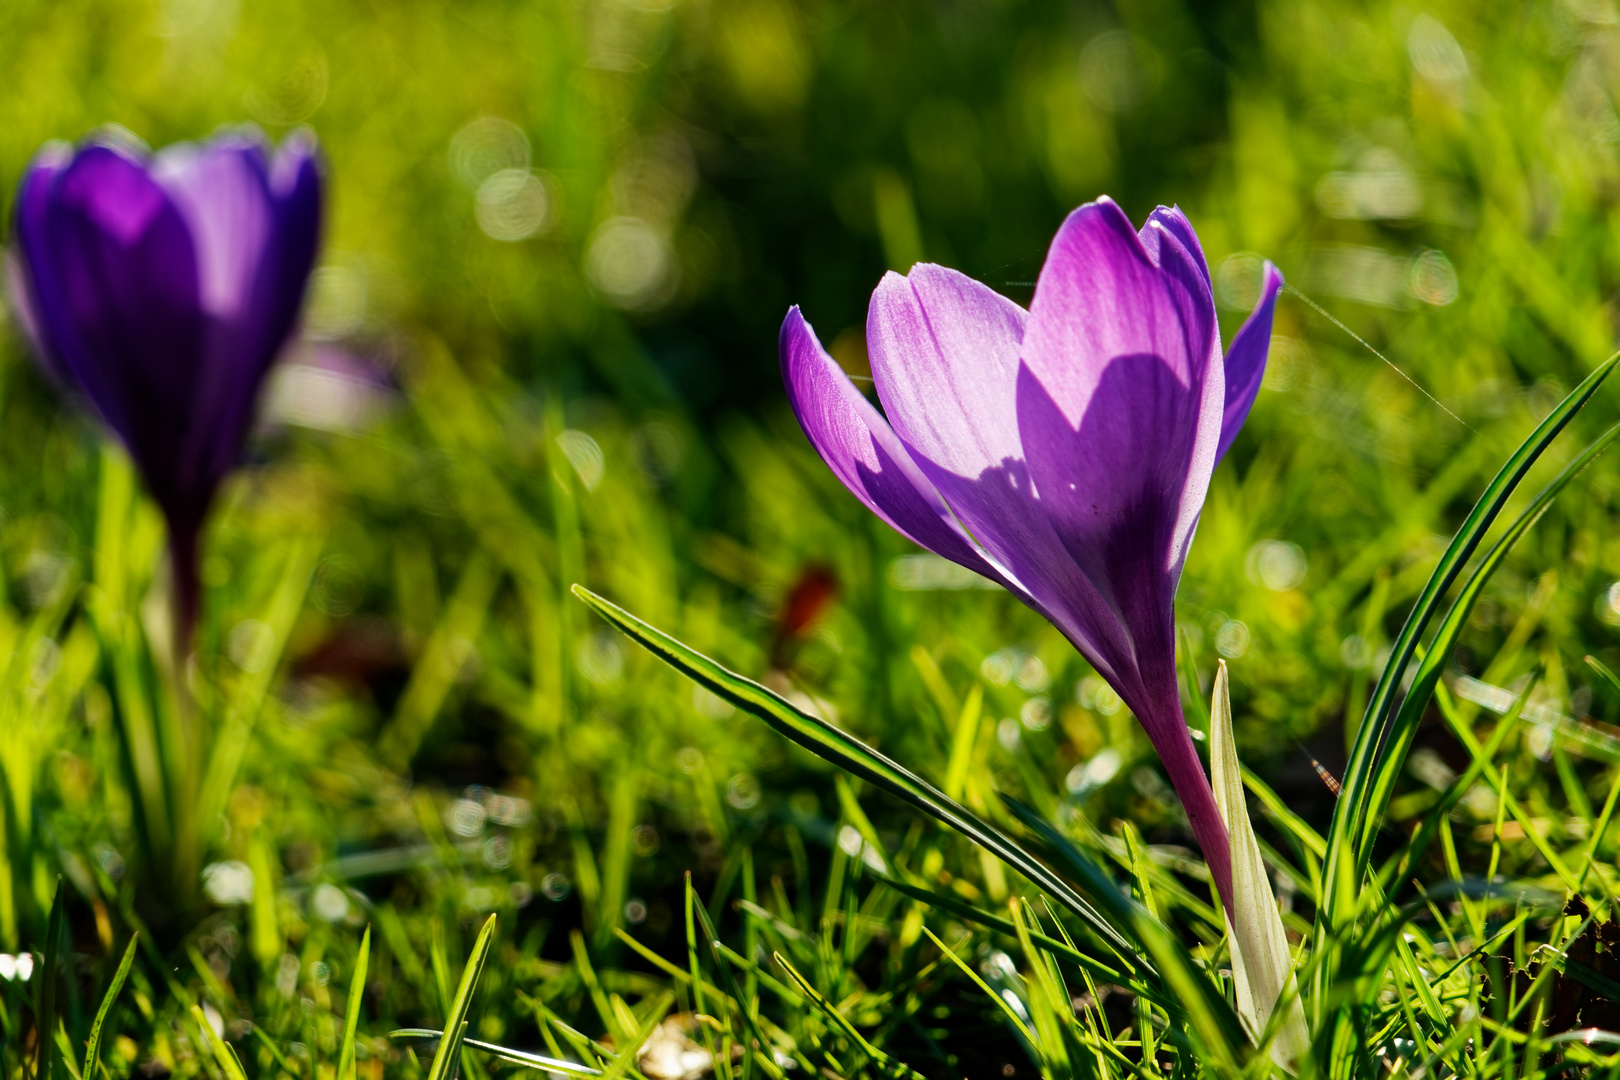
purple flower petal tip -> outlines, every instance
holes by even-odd
[[[1055,235],[1028,312],[961,273],[925,263],[881,279],[868,310],[867,345],[883,415],[861,394],[822,347],[796,307],[789,311],[780,335],[783,373],[790,400],[808,438],[842,482],[875,513],[918,544],[997,580],[1053,622],[1115,688],[1144,725],[1175,785],[1225,901],[1232,897],[1227,834],[1182,715],[1175,666],[1174,597],[1214,467],[1247,416],[1261,381],[1280,276],[1268,263],[1261,300],[1223,358],[1207,261],[1191,222],[1179,208],[1160,206],[1140,229],[1106,196],[1073,210]]]
[[[1260,295],[1254,309],[1234,336],[1225,360],[1226,381],[1221,435],[1216,462],[1223,458],[1247,418],[1263,382],[1265,367],[1269,352],[1276,299],[1285,282],[1281,273],[1271,262],[1265,261],[1263,269]]]

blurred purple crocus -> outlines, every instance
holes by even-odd
[[[313,139],[297,132],[272,153],[261,132],[237,129],[202,144],[178,143],[152,156],[125,139],[98,136],[75,148],[55,142],[41,149],[22,180],[16,207],[17,255],[13,277],[25,325],[53,376],[82,393],[128,449],[169,523],[178,626],[176,648],[185,649],[198,606],[197,547],[202,524],[220,483],[241,453],[264,377],[293,328],[317,249],[323,194]]]
[[[1229,912],[1233,903],[1228,837],[1181,711],[1175,667],[1174,596],[1213,471],[1243,424],[1261,384],[1281,275],[1266,263],[1260,299],[1223,358],[1208,267],[1193,229],[1179,209],[1158,208],[1139,232],[1114,202],[1104,198],[1073,211],[1053,240],[1029,312],[961,273],[927,263],[884,278],[872,298],[867,325],[868,350],[884,419],[825,351],[796,306],[788,313],[780,334],[781,363],[790,401],[810,441],[842,482],[883,521],[924,547],[1003,585],[1059,628],[1133,710],[1165,764]]]

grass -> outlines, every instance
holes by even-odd
[[[288,382],[210,526],[205,625],[177,699],[163,623],[162,526],[120,453],[29,362],[20,333],[0,331],[0,948],[32,957],[29,977],[0,961],[0,1067],[8,1075],[486,1076],[505,1069],[651,1076],[658,1053],[702,1055],[723,1076],[982,1076],[1265,1072],[1229,1023],[1222,923],[1180,813],[1135,722],[1056,633],[1004,594],[965,587],[856,507],[801,440],[775,387],[774,329],[798,301],[857,375],[865,297],[885,267],[941,260],[1025,302],[1051,232],[1068,207],[1107,190],[1138,220],[1158,201],[1184,206],[1205,241],[1230,335],[1260,253],[1399,368],[1398,373],[1295,297],[1282,298],[1267,390],[1213,485],[1178,601],[1188,716],[1199,727],[1216,658],[1227,659],[1253,812],[1303,964],[1300,982],[1331,1075],[1614,1072],[1620,969],[1613,965],[1620,705],[1614,457],[1580,457],[1613,432],[1615,390],[1604,386],[1507,489],[1491,478],[1613,348],[1615,137],[1613,18],[1601,5],[1342,4],[872,6],[758,0],[445,5],[18,2],[0,9],[0,203],[40,142],[117,121],[158,145],[252,116],[275,134],[308,122],[328,153],[332,215],[305,337],[373,365],[379,388],[360,415],[321,413]],[[532,238],[503,243],[478,224],[488,161],[535,168],[551,208]],[[758,689],[696,688],[573,596],[578,584]],[[849,775],[754,720],[760,709],[859,760],[871,746],[904,771]],[[628,278],[613,252],[632,240],[658,273]],[[942,808],[1015,860],[1010,866],[937,817]]]

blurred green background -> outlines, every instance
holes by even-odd
[[[665,949],[679,939],[681,871],[724,893],[742,840],[765,873],[802,886],[850,816],[829,771],[607,632],[565,590],[578,580],[738,669],[806,700],[923,774],[941,780],[964,699],[985,693],[966,799],[996,815],[995,788],[1082,812],[1101,829],[1127,816],[1165,853],[1191,842],[1144,737],[1089,669],[1038,616],[907,546],[844,493],[800,436],[777,381],[776,327],[797,302],[848,371],[863,373],[865,302],[884,270],[937,260],[1027,303],[1050,237],[1070,208],[1108,192],[1139,222],[1159,202],[1180,204],[1203,238],[1228,340],[1255,298],[1261,257],[1388,358],[1388,363],[1291,294],[1280,299],[1267,386],[1213,487],[1178,601],[1187,661],[1206,690],[1217,656],[1229,659],[1244,759],[1319,826],[1332,804],[1310,761],[1337,772],[1386,642],[1469,503],[1534,422],[1614,347],[1620,256],[1620,18],[1606,0],[1517,3],[1181,2],[622,0],[434,3],[8,0],[0,9],[0,201],[6,209],[37,146],[115,123],[157,147],[241,122],[315,129],[328,161],[329,225],[300,340],[267,394],[264,423],[211,528],[206,623],[194,679],[253,703],[219,722],[188,865],[257,870],[186,908],[232,922],[255,894],[290,940],[365,920],[373,903],[404,914],[510,912],[517,928],[552,927],[545,954],[565,955],[568,926],[609,948],[618,925]],[[94,908],[140,908],[121,876],[147,829],[119,756],[115,652],[84,612],[103,602],[152,628],[161,527],[143,504],[121,516],[96,425],[41,378],[15,329],[0,335],[0,647],[11,657],[0,739],[6,811],[0,945],[28,948],[61,868]],[[1593,695],[1581,657],[1620,662],[1614,460],[1603,460],[1549,513],[1490,587],[1453,672],[1454,693],[1477,705],[1543,671],[1520,771],[1551,776],[1531,805],[1557,831],[1572,791],[1601,802],[1619,704]],[[1003,896],[1001,871],[951,847],[962,888]],[[913,819],[876,797],[865,808],[891,848]],[[1456,768],[1455,745],[1424,737],[1423,767]],[[1575,426],[1589,439],[1615,410],[1607,390]]]

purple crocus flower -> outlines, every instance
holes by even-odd
[[[1058,627],[1133,709],[1166,766],[1228,910],[1232,901],[1228,837],[1181,711],[1175,668],[1174,595],[1212,474],[1249,412],[1261,383],[1281,276],[1268,262],[1260,300],[1223,359],[1208,267],[1194,231],[1179,209],[1158,208],[1139,233],[1116,204],[1106,197],[1073,211],[1052,242],[1029,312],[955,270],[924,264],[884,278],[871,300],[866,337],[884,419],[828,355],[796,307],[787,314],[779,340],[788,398],[812,444],[843,483],[888,524],[920,545],[1003,585]]]
[[[268,369],[292,330],[316,252],[321,216],[321,180],[314,140],[298,132],[272,153],[259,131],[232,130],[203,144],[176,144],[153,156],[124,139],[96,136],[76,149],[56,142],[41,149],[22,180],[16,208],[18,255],[13,276],[26,327],[53,376],[82,393],[126,446],[168,520],[181,649],[194,623],[198,599],[197,544],[202,523],[220,482],[237,461],[253,418],[255,398]]]

